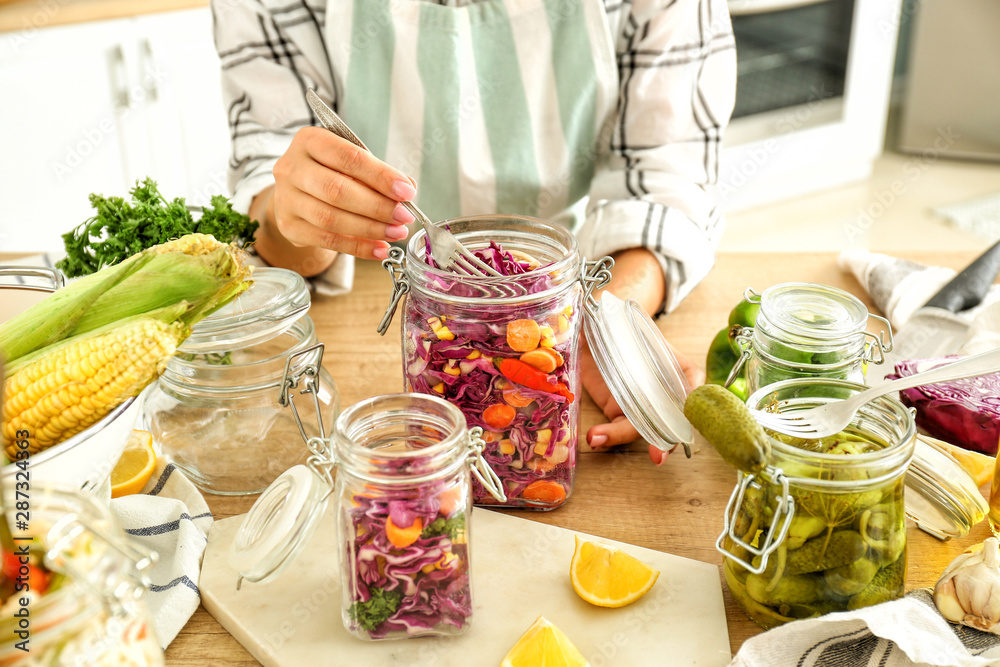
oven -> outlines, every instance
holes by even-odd
[[[781,200],[867,178],[871,173],[873,160],[881,153],[891,85],[902,0],[729,0],[737,51],[738,75],[735,107],[722,154],[719,186],[727,210],[734,211]]]

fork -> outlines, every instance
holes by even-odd
[[[457,238],[445,229],[436,225],[412,202],[402,202],[403,207],[422,225],[430,241],[431,256],[441,269],[450,270],[456,267],[472,275],[485,277],[490,276],[499,277],[503,275],[481,260],[460,243]],[[369,152],[367,147],[332,109],[310,87],[306,94],[306,99],[324,127],[340,137]]]
[[[1000,371],[1000,348],[998,348],[923,372],[900,378],[861,392],[845,400],[832,402],[804,410],[784,414],[753,410],[753,416],[761,426],[785,434],[801,438],[816,439],[836,434],[848,426],[859,408],[873,399],[888,393],[919,386],[990,374]]]

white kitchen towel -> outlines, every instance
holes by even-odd
[[[165,649],[200,605],[199,578],[202,559],[213,517],[203,497],[194,485],[171,463],[159,458],[154,474],[141,493],[112,500],[111,507],[126,533],[143,547],[157,552],[159,559],[150,572],[151,586],[146,598],[156,635],[161,647]]]
[[[864,289],[868,292],[876,306],[889,320],[895,330],[900,329],[912,315],[929,300],[956,275],[956,271],[942,267],[927,266],[913,261],[864,250],[848,250],[841,253],[839,260],[840,267],[853,273]],[[987,293],[981,304],[956,315],[972,326],[979,316],[986,318],[978,324],[980,330],[994,327],[995,316],[987,312],[994,304],[1000,303],[1000,285],[993,285]]]
[[[788,623],[746,640],[729,667],[769,667],[789,665],[800,667],[866,667],[873,664],[882,667],[932,666],[937,667],[984,667],[1000,665],[1000,637],[971,628],[950,623],[941,616],[934,605],[930,589],[918,589],[900,599],[870,607]]]

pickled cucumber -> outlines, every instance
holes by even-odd
[[[840,567],[864,557],[866,547],[860,534],[853,530],[838,530],[829,535],[821,535],[808,540],[801,548],[788,552],[785,571],[790,574],[810,573]]]
[[[759,603],[770,606],[811,604],[823,599],[826,593],[826,586],[821,575],[807,574],[784,575],[774,583],[764,574],[748,574],[746,581],[746,589],[749,596]]]
[[[821,519],[809,515],[799,514],[792,519],[785,541],[787,548],[791,550],[798,549],[809,539],[815,537],[827,529],[826,523]]]
[[[824,574],[824,578],[827,585],[832,591],[841,596],[853,596],[865,589],[870,583],[879,570],[879,564],[868,558],[861,558],[851,563],[839,567],[826,570]]]
[[[687,418],[730,465],[749,473],[756,473],[766,467],[770,458],[771,446],[768,436],[739,398],[719,385],[705,384],[692,391],[685,402],[684,413]]]
[[[905,558],[902,556],[895,561],[879,570],[868,586],[851,598],[846,606],[849,611],[895,599],[901,596],[903,592],[906,565]]]

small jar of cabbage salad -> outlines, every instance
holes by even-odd
[[[836,379],[864,384],[867,363],[882,363],[885,353],[892,349],[891,325],[884,318],[871,314],[859,299],[839,288],[811,283],[783,283],[769,288],[758,294],[748,287],[745,297],[749,302],[760,302],[760,309],[754,327],[743,329],[736,338],[743,355],[730,377],[734,377],[743,363],[747,363],[749,393],[773,383],[788,379],[812,377]],[[869,318],[877,319],[884,331],[877,335],[865,331]]]
[[[516,216],[482,216],[441,222],[481,259],[499,272],[501,277],[483,277],[439,268],[432,258],[426,232],[419,231],[410,239],[404,258],[397,248],[383,264],[392,272],[396,291],[379,331],[384,332],[401,295],[407,294],[402,325],[402,349],[405,390],[438,396],[459,407],[470,425],[482,428],[486,459],[503,481],[507,501],[499,502],[475,483],[472,496],[477,504],[547,510],[563,505],[573,490],[579,432],[580,378],[580,339],[586,272],[599,263],[584,263],[574,235],[562,226],[532,218]]]
[[[5,523],[0,534],[3,552],[3,574],[0,586],[0,665],[63,667],[90,665],[113,667],[154,667],[165,663],[142,596],[147,586],[142,572],[151,564],[154,557],[137,549],[128,540],[107,507],[88,495],[35,483],[31,489],[31,513],[19,512],[17,494],[13,484],[4,490]]]
[[[915,449],[915,425],[912,415],[895,397],[883,396],[863,405],[845,431],[823,439],[805,440],[770,431],[772,450],[769,465],[758,474],[739,474],[717,545],[725,558],[723,568],[728,587],[749,616],[764,628],[835,611],[852,610],[897,598],[904,592],[906,569],[906,534],[903,479]],[[827,379],[792,379],[773,384],[750,396],[747,407],[788,414],[847,398],[867,388],[862,385]]]
[[[471,477],[503,501],[500,481],[482,458],[483,444],[479,427],[469,429],[459,409],[437,397],[410,393],[381,396],[354,404],[339,416],[332,439],[309,438],[309,464],[292,468],[276,480],[255,503],[235,539],[230,557],[242,580],[268,581],[283,571],[315,532],[331,494],[334,498],[344,627],[358,639],[376,640],[458,635],[466,630],[472,618],[470,512],[472,504]],[[336,482],[330,472],[337,466]]]

